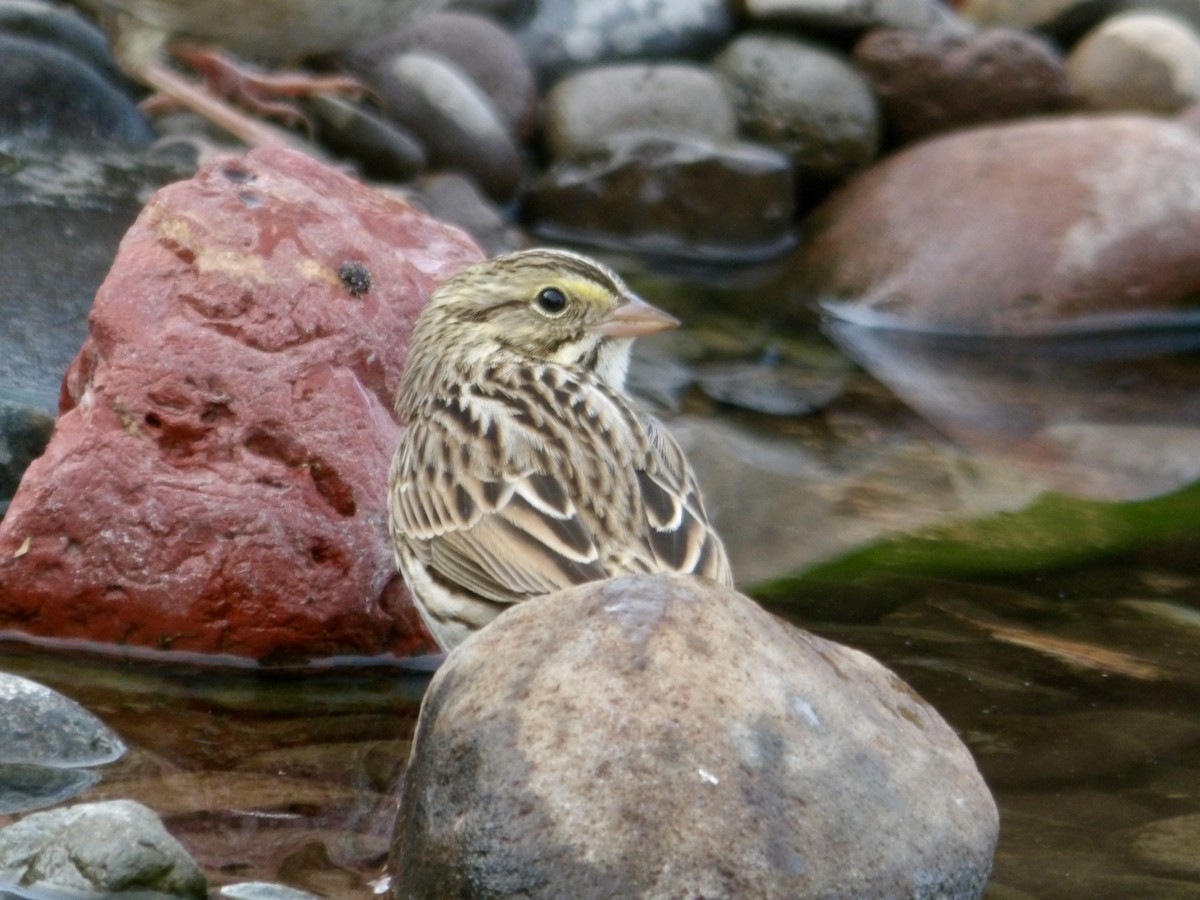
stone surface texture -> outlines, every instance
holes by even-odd
[[[27,888],[56,892],[50,896],[107,897],[125,891],[136,891],[140,897],[207,898],[206,879],[185,849],[167,832],[153,810],[132,801],[118,800],[101,803],[85,804],[32,814],[0,831],[0,876]]]
[[[1171,121],[1130,115],[1061,118],[973,129],[920,143],[886,159],[836,193],[808,219],[804,250],[794,261],[801,295],[822,301],[847,321],[924,330],[982,334],[1028,334],[1194,321],[1200,289],[1200,245],[1193,239],[1200,226],[1200,136]]]
[[[347,654],[406,654],[431,648],[391,561],[384,504],[387,467],[401,430],[390,409],[405,361],[407,338],[417,311],[439,281],[480,256],[463,234],[295,152],[260,151],[208,164],[194,179],[167,187],[154,196],[125,238],[90,316],[90,335],[66,375],[57,427],[45,454],[30,467],[0,527],[0,629],[41,639],[80,639],[145,650],[222,654],[276,663]]]
[[[953,29],[922,31],[899,29],[878,29],[868,32],[855,47],[852,59],[869,80],[878,97],[892,138],[905,143],[942,131],[988,122],[1028,117],[1065,107],[1069,91],[1062,54],[1047,40],[1015,29],[995,28],[968,35]]]
[[[967,750],[944,721],[896,676],[865,655],[787,626],[741,595],[698,579],[637,576],[594,583],[529,602],[503,615],[451,653],[426,695],[405,782],[393,848],[394,897],[677,897],[734,898],[979,896],[987,879],[998,826],[995,806]]]

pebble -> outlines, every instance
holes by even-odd
[[[834,181],[868,165],[876,155],[880,134],[880,118],[877,104],[869,84],[845,59],[824,48],[789,37],[763,33],[748,33],[737,38],[714,59],[714,67],[729,87],[744,135],[783,150],[791,157],[803,185],[805,177]]]
[[[1073,91],[1087,107],[1102,110],[1133,110],[1162,113],[1177,112],[1200,99],[1200,37],[1190,25],[1168,13],[1153,11],[1136,11],[1113,16],[1088,34],[1069,54],[1066,64]]]
[[[734,33],[734,19],[729,4],[721,0],[540,0],[532,17],[515,35],[544,85],[571,71],[604,62],[703,57],[709,55]]]
[[[439,56],[459,67],[489,98],[515,140],[524,140],[530,137],[538,125],[538,93],[532,69],[519,45],[509,32],[484,16],[459,12],[427,14],[402,27],[352,49],[348,55],[348,66],[367,83],[374,86],[377,71],[385,71],[396,56],[412,51],[419,51]],[[378,87],[385,92],[390,85],[385,77]]]
[[[1062,54],[1047,40],[1016,29],[994,28],[971,34],[945,29],[928,30],[878,29],[868,32],[853,49],[853,62],[868,79],[882,107],[890,135],[900,143],[908,143],[937,133],[991,121],[1029,117],[1061,109],[1067,104],[1069,88]]]
[[[405,181],[414,177],[426,167],[427,160],[424,148],[412,133],[362,104],[331,94],[320,94],[308,98],[305,107],[316,124],[318,135],[324,145],[345,157],[354,159],[366,176],[384,180]]]
[[[59,892],[84,899],[130,891],[147,892],[151,897],[204,899],[207,895],[207,881],[195,862],[166,830],[153,810],[133,801],[119,800],[66,807],[32,814],[0,830],[0,870],[19,887],[60,896]]]
[[[66,142],[109,141],[136,146],[149,145],[154,133],[131,99],[83,60],[67,51],[35,40],[0,33],[0,137],[23,142]]]
[[[934,0],[838,0],[741,0],[746,15],[753,23],[798,25],[818,28],[851,29],[885,27],[921,30],[953,22],[954,16],[947,7]]]
[[[375,85],[389,114],[402,126],[417,136],[425,148],[432,166],[459,170],[474,178],[489,195],[496,199],[506,199],[515,192],[521,172],[521,161],[514,141],[491,100],[460,67],[438,55],[421,51],[410,51],[391,58],[387,65],[377,70]]]
[[[648,130],[677,133],[706,138],[719,142],[736,139],[737,119],[730,97],[722,82],[705,66],[681,64],[615,64],[594,67],[563,79],[547,94],[544,111],[544,140],[551,155],[556,158],[569,158],[600,149],[612,135],[625,131]]]
[[[445,172],[426,175],[413,184],[414,192],[428,212],[439,220],[455,225],[467,232],[489,256],[530,246],[529,238],[517,227],[511,224],[491,200],[482,194],[473,181],[455,172]]]
[[[529,195],[529,216],[533,230],[551,240],[578,240],[647,253],[701,259],[747,259],[774,256],[793,242],[793,180],[788,158],[781,153],[750,143],[717,144],[704,139],[654,133],[627,132],[611,137],[604,150],[585,159],[555,163],[532,185]]]

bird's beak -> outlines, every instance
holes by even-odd
[[[601,322],[590,328],[591,333],[604,337],[632,338],[649,335],[677,327],[681,324],[679,320],[651,305],[633,294],[627,294],[624,300]]]

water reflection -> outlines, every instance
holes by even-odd
[[[999,457],[1036,477],[1045,487],[1078,496],[1106,500],[1139,500],[1173,491],[1200,478],[1200,368],[1189,354],[1200,348],[1200,331],[1184,330],[1029,339],[972,338],[873,328],[837,321],[828,324],[827,332],[842,350],[946,435],[986,456]]]

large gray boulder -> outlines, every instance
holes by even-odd
[[[637,576],[594,583],[519,605],[456,649],[430,685],[416,735],[393,842],[394,897],[630,898],[978,897],[987,881],[998,827],[996,807],[968,752],[947,724],[897,677],[864,654],[791,628],[734,591],[698,579]]]

